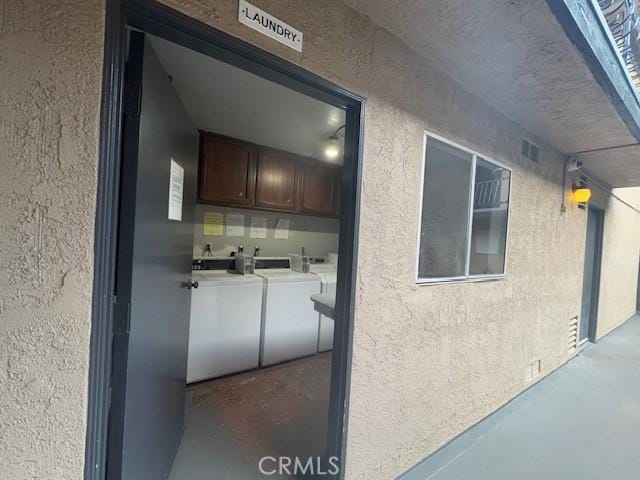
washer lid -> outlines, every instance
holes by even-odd
[[[214,271],[211,270],[207,271],[192,271],[192,280],[199,282],[201,287],[225,285],[260,285],[263,283],[263,279],[256,275],[244,275],[232,273],[225,271],[216,270]]]

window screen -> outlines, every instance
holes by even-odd
[[[420,241],[419,264],[418,273],[420,278],[444,278],[465,276],[468,230],[469,224],[470,181],[472,169],[472,155],[433,138],[427,138],[426,149]]]
[[[434,138],[427,137],[425,155],[422,204],[418,259],[418,280],[423,281],[464,279],[470,277],[503,275],[505,270],[505,259],[511,174],[510,170],[482,157]]]

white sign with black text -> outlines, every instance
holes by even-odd
[[[168,206],[168,219],[171,220],[182,221],[182,216],[183,192],[184,188],[184,170],[172,157],[170,160],[169,197]]]
[[[239,7],[238,20],[245,25],[299,52],[302,52],[303,36],[301,32],[275,17],[243,0],[239,0]]]

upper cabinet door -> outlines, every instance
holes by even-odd
[[[248,143],[217,135],[202,133],[201,139],[200,187],[199,192],[200,201],[207,203],[225,204],[245,207],[253,205],[253,192],[255,184],[255,163],[256,147]]]
[[[337,215],[339,185],[340,175],[339,177],[340,168],[332,165],[328,165],[317,161],[305,161],[302,165],[302,181],[301,204],[301,211],[314,214],[327,215]]]
[[[259,148],[258,153],[256,189],[255,194],[255,205],[260,207],[277,210],[294,211],[299,211],[297,158],[291,154],[268,148]]]

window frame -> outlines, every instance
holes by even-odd
[[[425,130],[424,133],[421,166],[419,197],[418,222],[416,250],[416,285],[427,285],[451,283],[463,283],[498,280],[504,279],[507,275],[507,262],[509,246],[509,241],[513,179],[513,172],[512,168],[488,156],[464,146],[440,135]],[[469,189],[469,209],[466,235],[467,245],[465,256],[465,274],[460,276],[440,277],[420,277],[419,271],[421,238],[424,189],[427,144],[429,138],[436,140],[458,149],[472,156],[471,175]],[[478,157],[501,168],[509,171],[509,186],[506,230],[504,260],[503,273],[479,274],[470,274],[471,246],[474,208],[476,168]]]

